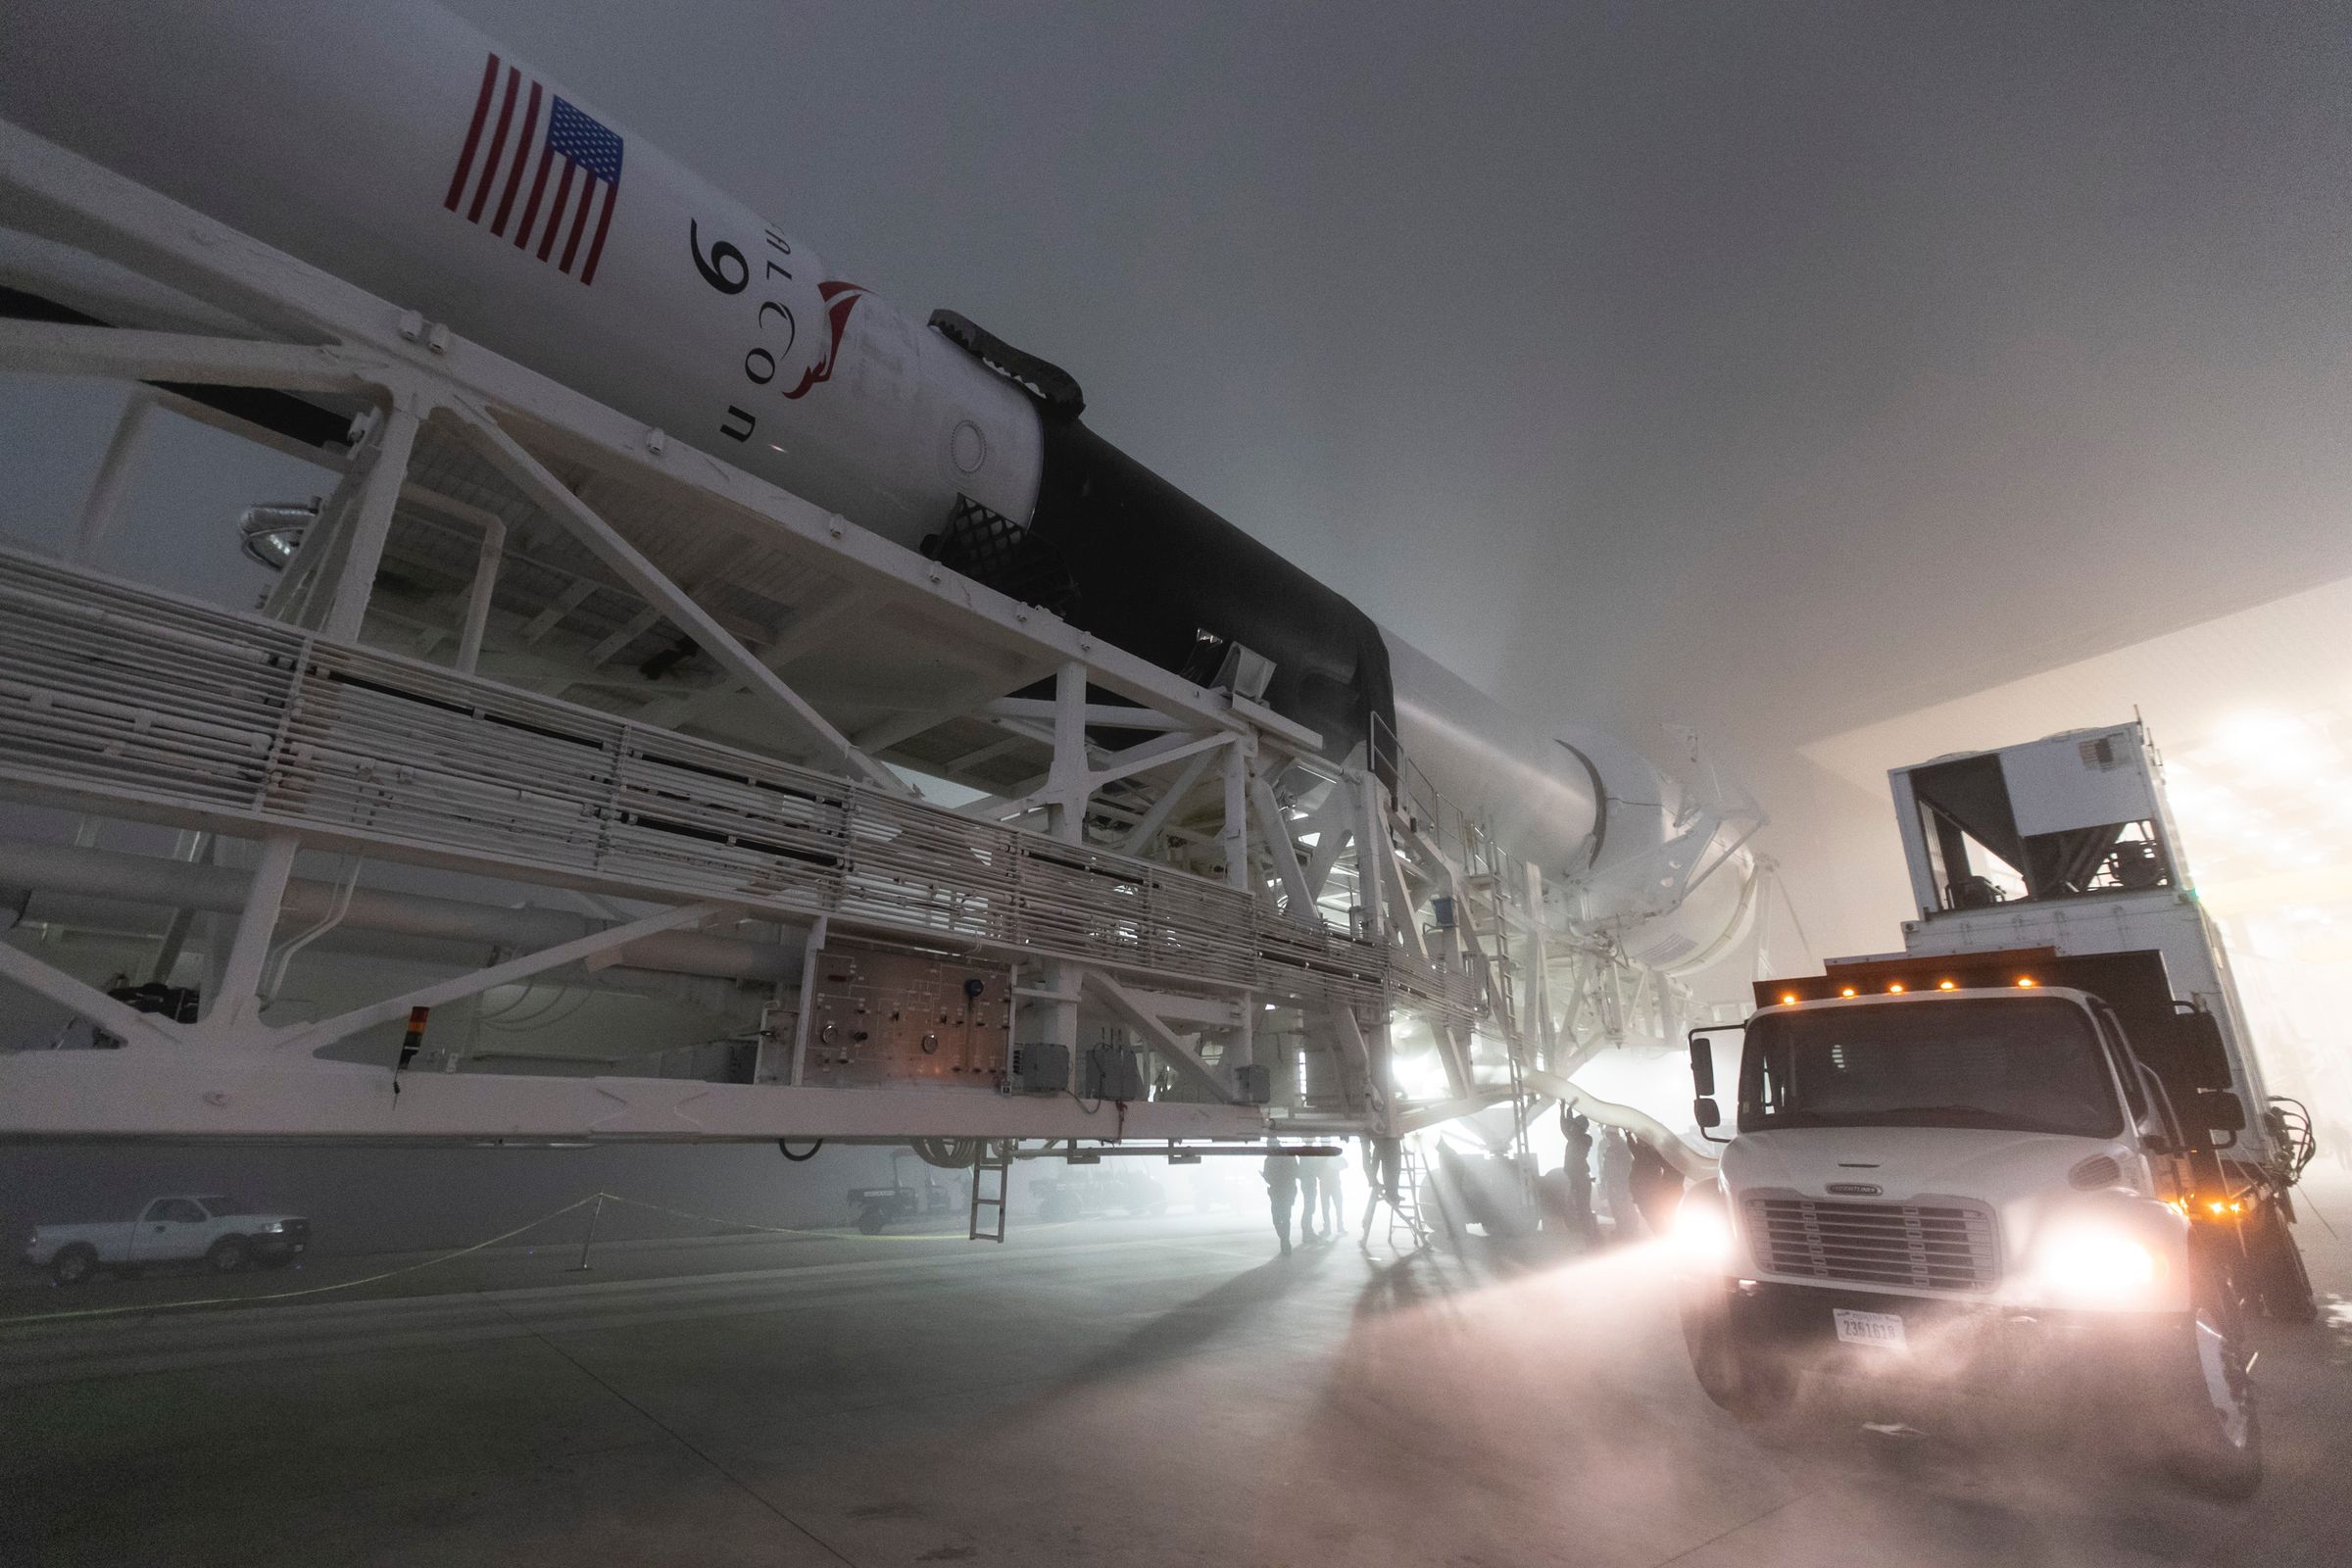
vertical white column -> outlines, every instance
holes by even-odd
[[[1056,672],[1054,724],[1054,750],[1047,785],[1054,798],[1049,810],[1049,831],[1057,841],[1082,844],[1087,804],[1089,763],[1085,730],[1086,665],[1074,661],[1063,663]],[[1042,989],[1051,994],[1040,1010],[1047,1040],[1067,1050],[1071,1075],[1069,1086],[1074,1093],[1083,1085],[1077,998],[1082,978],[1077,966],[1063,962],[1048,962],[1042,967]]]
[[[1225,859],[1227,884],[1240,890],[1251,887],[1248,848],[1248,761],[1239,739],[1225,748],[1223,759],[1223,822],[1219,842]]]
[[[505,536],[505,524],[494,517],[483,518],[484,535],[477,557],[475,572],[467,593],[456,667],[461,673],[475,673],[502,561]]]
[[[220,1036],[259,1024],[259,986],[282,905],[283,894],[295,860],[299,840],[291,833],[275,833],[265,838],[214,994],[207,1000],[200,1027],[205,1034]]]
[[[789,1082],[796,1087],[804,1085],[807,1053],[816,996],[821,952],[829,936],[829,918],[819,914],[808,935],[801,977],[801,990],[790,1057]]]
[[[1082,843],[1086,807],[1090,796],[1085,729],[1086,665],[1073,661],[1063,663],[1056,672],[1054,723],[1054,750],[1049,771],[1048,791],[1053,798],[1049,810],[1051,836],[1067,843]]]
[[[1386,861],[1392,853],[1385,820],[1384,789],[1375,775],[1367,769],[1356,782],[1359,809],[1355,832],[1357,851],[1357,902],[1363,912],[1365,937],[1386,947],[1387,932],[1386,906]]]
[[[326,638],[348,642],[357,640],[388,535],[400,489],[404,482],[420,421],[412,400],[405,398],[393,402],[370,442],[368,464],[330,609],[321,629]]]

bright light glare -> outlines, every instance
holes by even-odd
[[[1676,1213],[1672,1235],[1676,1251],[1693,1265],[1719,1268],[1728,1267],[1733,1258],[1735,1242],[1728,1216],[1720,1205],[1694,1193],[1686,1198]]]
[[[2315,760],[2314,738],[2308,725],[2293,718],[2274,712],[2257,710],[2238,713],[2220,726],[2219,739],[2232,762],[2254,774],[2277,777],[2306,772]]]
[[[2161,1276],[2161,1259],[2147,1247],[2115,1231],[2095,1226],[2079,1226],[2053,1234],[2040,1250],[2038,1274],[2044,1286],[2057,1298],[2079,1300],[2122,1300],[2145,1293]]]

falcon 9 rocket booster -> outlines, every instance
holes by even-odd
[[[0,52],[0,111],[12,122],[820,505],[1170,669],[1185,669],[1217,644],[1240,645],[1273,662],[1266,706],[1319,733],[1333,759],[1358,753],[1394,783],[1399,750],[1440,790],[1547,874],[1602,885],[1595,874],[1656,851],[1678,832],[1678,791],[1630,748],[1583,731],[1564,736],[1523,721],[1378,626],[1346,599],[1090,431],[1076,380],[945,311],[920,322],[844,275],[804,243],[450,14],[428,4],[220,6],[184,0],[117,7],[64,0],[17,0]],[[1630,894],[1589,913],[1654,940],[1656,962],[1721,950],[1746,916],[1751,861],[1728,842],[1712,888],[1668,909]]]

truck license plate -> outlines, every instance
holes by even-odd
[[[1897,1314],[1870,1312],[1834,1307],[1833,1312],[1837,1336],[1840,1342],[1901,1349],[1906,1348],[1904,1320]]]

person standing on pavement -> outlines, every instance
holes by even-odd
[[[1299,1161],[1269,1138],[1266,1145],[1268,1152],[1261,1174],[1268,1191],[1273,1226],[1280,1242],[1281,1255],[1289,1255],[1292,1250],[1292,1216],[1298,1194]]]
[[[1344,1158],[1336,1152],[1318,1156],[1308,1162],[1313,1167],[1317,1199],[1312,1213],[1319,1214],[1322,1240],[1336,1241],[1342,1218],[1341,1179],[1344,1168]]]
[[[1318,1242],[1324,1239],[1317,1226],[1319,1202],[1320,1171],[1318,1161],[1312,1156],[1296,1157],[1299,1197],[1298,1214],[1301,1244]]]
[[[1640,1220],[1631,1186],[1632,1163],[1630,1138],[1621,1128],[1606,1129],[1601,1141],[1599,1159],[1600,1193],[1611,1222],[1611,1241],[1619,1243],[1630,1242],[1640,1234]]]
[[[1361,1244],[1368,1248],[1370,1228],[1379,1205],[1390,1197],[1396,1181],[1397,1144],[1395,1140],[1367,1136],[1363,1141],[1362,1162],[1368,1185],[1367,1198],[1362,1217]]]
[[[1564,1201],[1566,1230],[1588,1244],[1597,1243],[1599,1238],[1597,1225],[1592,1212],[1592,1161],[1593,1143],[1589,1119],[1571,1109],[1563,1118],[1562,1125],[1565,1141],[1563,1175],[1565,1179]]]
[[[1629,1184],[1633,1200],[1652,1236],[1667,1236],[1685,1192],[1685,1178],[1651,1141],[1631,1134]]]

